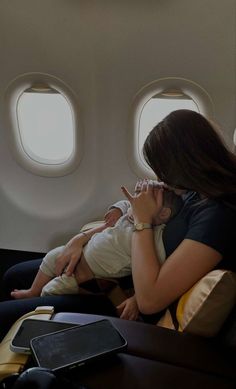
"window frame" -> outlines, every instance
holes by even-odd
[[[182,94],[189,96],[194,101],[198,108],[200,113],[209,119],[213,119],[215,110],[213,100],[206,90],[198,84],[190,80],[183,78],[169,77],[156,80],[148,84],[139,90],[135,96],[131,108],[129,118],[128,140],[127,147],[127,156],[130,167],[137,177],[144,177],[152,179],[156,178],[154,172],[148,167],[139,151],[139,136],[140,118],[144,107],[149,100],[168,89],[174,89],[181,90]]]
[[[82,148],[83,135],[81,123],[78,112],[78,101],[77,97],[70,87],[61,80],[51,75],[42,73],[28,73],[19,76],[10,83],[7,88],[5,93],[6,121],[6,128],[8,128],[7,134],[10,148],[17,162],[26,170],[40,176],[54,177],[67,175],[74,171],[78,165],[82,157],[83,146]],[[18,121],[17,108],[18,101],[22,94],[34,84],[47,84],[50,88],[55,89],[65,98],[69,105],[71,110],[74,133],[73,132],[74,140],[73,150],[69,158],[62,162],[52,164],[33,159],[27,152],[27,147],[24,146],[21,136],[21,132]]]

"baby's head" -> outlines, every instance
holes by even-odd
[[[156,225],[166,223],[176,215],[182,207],[183,203],[182,197],[177,195],[174,191],[166,189],[164,189],[163,194],[163,206],[158,215],[156,216],[154,221]]]
[[[140,192],[142,188],[143,184],[144,183],[148,184],[148,181],[152,183],[154,190],[154,194],[158,194],[157,193],[159,189],[164,189],[163,192],[163,206],[159,213],[154,219],[154,224],[156,225],[165,224],[177,214],[182,207],[183,205],[183,201],[180,195],[177,195],[174,191],[169,189],[164,183],[156,180],[151,180],[151,181],[146,179],[144,180],[140,179],[136,184],[135,189],[135,194],[141,193]]]

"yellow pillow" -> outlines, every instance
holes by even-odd
[[[183,331],[207,337],[215,336],[218,332],[232,309],[236,301],[236,274],[230,271],[224,270],[213,270],[206,275],[181,297],[178,303],[176,314],[179,325],[179,331]]]

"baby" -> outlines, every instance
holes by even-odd
[[[49,251],[44,258],[34,281],[30,289],[24,290],[15,290],[10,294],[14,299],[27,298],[36,296],[72,294],[77,294],[80,290],[80,284],[93,278],[120,278],[131,274],[131,241],[134,224],[130,204],[127,200],[122,200],[111,206],[105,216],[105,221],[115,225],[109,228],[106,223],[99,227],[82,233],[85,237],[85,244],[73,275],[68,277],[65,272],[58,277],[55,270],[56,260],[64,250],[66,246],[61,246]],[[171,218],[175,216],[182,206],[182,202],[181,197],[176,195],[173,191],[164,190],[163,195],[163,206],[159,213],[156,215],[153,226],[155,243],[160,261],[163,262],[166,256],[162,238],[162,234],[166,224]],[[138,191],[138,185],[136,185],[136,191]]]

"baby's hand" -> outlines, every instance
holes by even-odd
[[[136,300],[135,295],[129,298],[128,298],[124,301],[118,306],[116,307],[120,318],[128,320],[137,320],[139,313],[138,306]]]
[[[118,220],[122,215],[122,211],[118,208],[112,208],[104,215],[104,219],[107,225],[111,227],[115,225]]]

